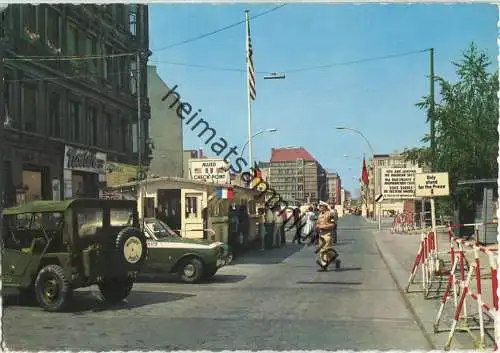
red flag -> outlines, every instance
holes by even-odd
[[[233,190],[232,188],[228,188],[227,191],[227,198],[228,200],[232,200],[234,199],[234,195]]]
[[[260,169],[261,168],[256,167],[258,168],[254,169],[254,178],[260,178],[258,179],[262,178],[262,173]]]
[[[368,172],[366,166],[365,158],[363,158],[362,171],[361,176],[361,180],[364,185],[367,185],[368,183]]]

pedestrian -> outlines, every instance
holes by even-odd
[[[281,241],[281,245],[284,246],[286,245],[286,231],[287,217],[286,208],[280,207],[280,213],[282,224],[280,233]]]
[[[336,209],[334,204],[333,204],[330,206],[332,210],[331,214],[333,226],[332,231],[332,242],[335,244],[337,244],[338,238],[337,239],[338,232],[337,234],[338,224],[338,214],[337,209]]]
[[[273,244],[274,224],[274,215],[272,210],[270,207],[266,207],[265,214],[265,226],[266,230],[265,239],[266,248],[268,249],[272,248]]]
[[[265,249],[266,242],[265,244],[266,238],[266,229],[265,225],[266,221],[265,210],[264,208],[260,208],[258,209],[259,219],[259,234],[261,242],[261,251]]]
[[[329,265],[333,262],[335,262],[336,269],[340,267],[340,261],[338,258],[338,254],[332,245],[332,238],[331,234],[333,225],[332,220],[331,211],[328,204],[326,202],[320,201],[319,206],[320,213],[316,224],[316,228],[319,234],[319,243],[315,253],[319,253],[319,256],[316,262],[321,268],[324,271],[326,271]]]
[[[313,207],[309,205],[309,207],[303,218],[304,218],[305,224],[302,228],[301,234],[302,236],[302,240],[306,240],[308,237],[309,239],[308,247],[314,243],[315,239],[315,222],[316,220],[315,215],[313,211]]]
[[[295,234],[292,243],[294,243],[297,241],[298,244],[302,244],[302,238],[301,234],[303,226],[303,221],[301,215],[301,213],[299,207],[297,207],[293,209],[293,217],[295,228]]]

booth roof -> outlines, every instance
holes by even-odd
[[[202,186],[206,186],[215,188],[219,187],[228,188],[232,188],[238,190],[244,190],[251,191],[251,189],[241,186],[229,184],[217,184],[201,181],[178,177],[174,177],[164,176],[166,177],[149,178],[140,182],[140,183],[145,184],[152,184],[160,182],[169,182],[183,184],[193,184]],[[110,187],[110,189],[117,189],[131,187],[137,185],[137,181],[132,181],[134,182],[130,182]],[[255,193],[259,193],[260,191],[254,190]]]

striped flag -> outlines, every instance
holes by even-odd
[[[227,188],[220,188],[215,191],[215,195],[216,199],[220,200],[222,199],[233,200],[234,196],[233,189],[231,188],[225,189]]]
[[[248,80],[248,85],[249,95],[252,100],[256,100],[256,92],[255,75],[253,63],[253,52],[251,43],[250,32],[250,25],[248,16],[248,12],[246,12],[246,51],[247,76]]]

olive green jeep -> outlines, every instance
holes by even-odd
[[[68,308],[71,301],[74,289],[91,286],[97,284],[104,299],[109,302],[117,302],[127,297],[131,291],[136,276],[142,267],[147,255],[146,239],[139,226],[136,201],[120,200],[74,199],[62,201],[34,201],[15,207],[5,209],[3,213],[2,262],[2,284],[5,289],[17,289],[22,297],[36,300],[42,308],[48,311],[60,311]]]

